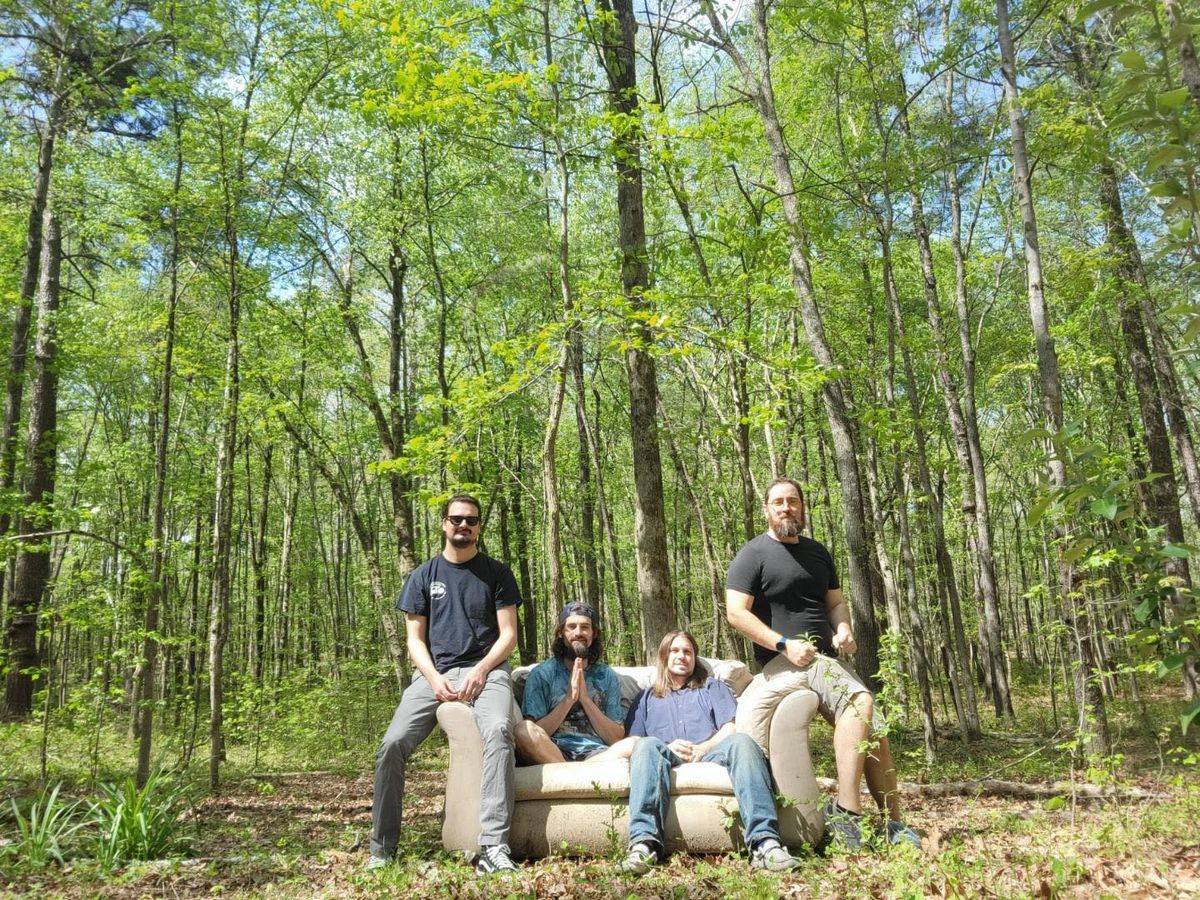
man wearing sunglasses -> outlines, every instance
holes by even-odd
[[[417,672],[402,697],[376,755],[372,831],[368,869],[383,867],[395,856],[400,834],[406,763],[414,750],[432,731],[441,702],[460,701],[471,705],[484,745],[480,803],[480,854],[476,867],[477,874],[516,872],[507,842],[514,801],[514,760],[510,716],[512,698],[509,657],[517,641],[519,590],[510,568],[478,550],[482,508],[473,496],[461,494],[451,497],[442,507],[443,552],[417,567],[408,578],[396,606],[406,614],[407,652]]]

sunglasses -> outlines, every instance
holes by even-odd
[[[473,515],[447,515],[445,519],[455,526],[465,524],[472,527],[478,526],[481,520],[479,516]]]

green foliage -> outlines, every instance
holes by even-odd
[[[110,869],[131,860],[148,860],[165,858],[179,851],[184,842],[181,816],[188,801],[184,788],[159,771],[151,774],[144,787],[138,789],[132,777],[117,785],[102,785],[102,798],[91,805],[92,822],[98,830],[95,842],[95,855],[102,865]]]
[[[87,823],[80,814],[80,801],[68,802],[59,795],[62,784],[58,783],[49,792],[41,791],[24,810],[15,800],[10,800],[11,814],[16,827],[17,840],[0,848],[23,865],[40,869],[52,861],[63,863],[73,837]]]

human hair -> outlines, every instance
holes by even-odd
[[[797,492],[803,505],[805,499],[803,489],[797,481],[789,477],[784,476],[773,479],[766,487],[763,497],[763,504],[768,503],[770,495],[773,489],[780,485],[787,484],[793,486]]]
[[[551,647],[552,655],[561,662],[569,665],[569,661],[574,659],[574,652],[563,636],[565,625],[564,621],[556,627],[554,639]],[[593,640],[588,649],[587,659],[588,665],[595,663],[603,653],[603,641],[601,628],[593,621]]]
[[[447,517],[450,507],[455,503],[466,503],[472,505],[476,508],[478,516],[482,517],[482,508],[479,500],[470,494],[460,493],[452,496],[444,502],[441,508],[441,517],[443,520]]]
[[[673,691],[673,685],[668,672],[667,663],[671,646],[677,637],[683,637],[691,644],[695,660],[694,669],[683,687],[690,688],[702,688],[710,675],[707,665],[700,659],[698,643],[693,635],[685,630],[674,630],[666,634],[660,642],[658,649],[655,679],[652,689],[655,696],[664,697]]]

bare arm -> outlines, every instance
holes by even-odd
[[[731,589],[726,589],[727,620],[732,627],[744,636],[759,645],[774,651],[779,640],[785,637],[761,621],[752,611],[753,599],[752,595]],[[788,660],[797,667],[808,666],[816,656],[816,648],[811,642],[792,637],[787,639],[785,654]]]
[[[850,620],[850,612],[841,588],[827,590],[825,601],[827,613],[833,633],[832,643],[834,650],[839,652],[854,653],[856,649],[856,644]]]
[[[625,735],[623,722],[613,722],[593,700],[585,688],[581,694],[580,701],[582,706],[597,734],[607,745],[611,745],[622,739]]]
[[[517,642],[517,629],[518,623],[516,605],[511,605],[497,609],[499,637],[482,660],[475,665],[460,684],[460,699],[469,702],[477,698],[483,687],[490,671],[508,659]]]
[[[736,730],[734,721],[731,720],[722,726],[708,739],[695,745],[693,749],[692,761],[699,761],[719,743],[726,738],[734,734]]]
[[[437,671],[426,643],[428,623],[428,618],[414,613],[406,613],[406,644],[410,660],[431,686],[435,697],[442,701],[450,701],[459,699],[459,693],[452,688],[446,678]]]

